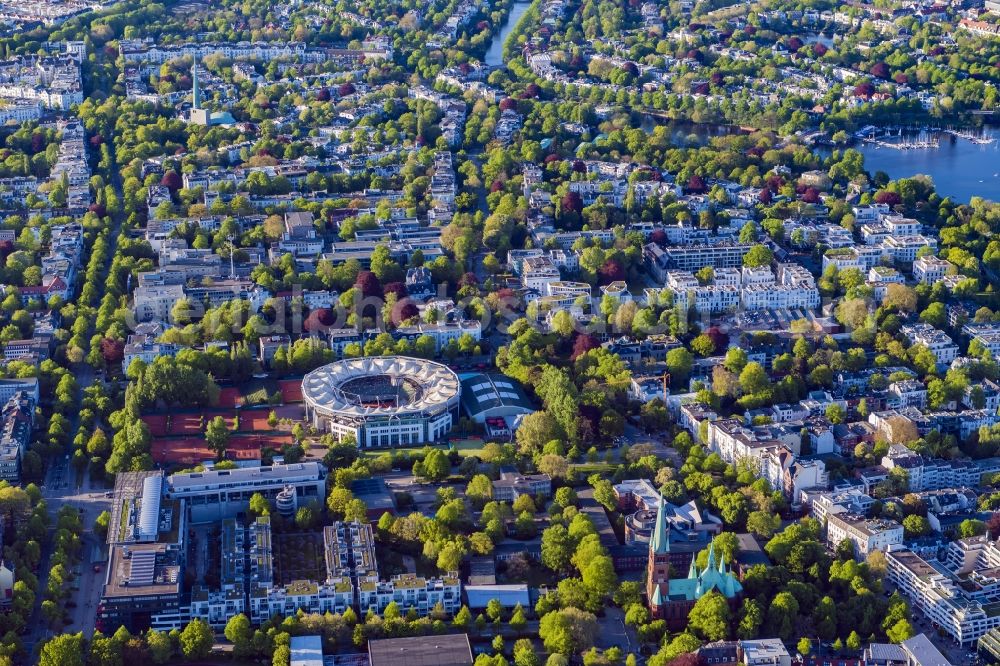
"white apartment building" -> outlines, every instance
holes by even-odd
[[[15,100],[11,100],[9,104],[0,108],[0,124],[5,124],[11,121],[21,123],[37,119],[42,116],[43,110],[41,103],[37,102]]]
[[[926,458],[900,444],[892,444],[879,463],[887,471],[898,467],[907,471],[910,492],[919,492],[951,488],[970,487],[978,485],[985,470],[984,466],[974,461],[958,459],[952,460]]]
[[[858,488],[851,487],[846,489],[836,489],[832,491],[806,491],[803,496],[810,508],[811,513],[820,523],[825,524],[831,514],[848,514],[867,515],[875,500]]]
[[[716,245],[693,245],[682,247],[673,247],[662,249],[670,266],[679,270],[694,271],[706,266],[711,266],[715,268],[738,267],[742,266],[744,257],[753,246],[749,244],[720,244]]]
[[[521,282],[525,288],[534,289],[542,293],[546,293],[548,284],[554,282],[559,281],[561,277],[558,269],[548,257],[528,257],[522,261]]]
[[[825,251],[822,262],[824,272],[830,264],[835,266],[839,270],[844,270],[850,268],[855,268],[864,272],[881,262],[883,254],[878,247],[857,245],[856,246],[832,249]]]
[[[756,285],[775,285],[775,276],[769,267],[763,266],[761,267],[742,267],[740,272],[741,284],[745,287]]]
[[[810,489],[826,489],[829,485],[829,478],[822,460],[798,460],[790,450],[782,446],[762,452],[761,459],[760,477],[768,480],[773,488],[781,491],[793,505],[799,505],[803,497],[803,491]]]
[[[457,573],[453,572],[441,578],[429,579],[412,574],[403,574],[392,577],[389,581],[380,581],[368,580],[358,584],[358,600],[361,616],[365,615],[370,608],[376,613],[381,614],[390,603],[395,602],[404,614],[411,608],[415,609],[419,615],[424,616],[431,612],[437,604],[441,604],[445,612],[451,615],[461,609],[461,584]]]
[[[446,347],[453,341],[457,342],[463,335],[469,335],[477,343],[481,340],[482,330],[482,323],[477,320],[465,320],[456,322],[443,322],[431,324],[421,323],[410,326],[400,326],[392,334],[398,339],[406,338],[412,342],[425,335],[429,336],[435,341],[435,349],[439,352]]]
[[[124,347],[124,354],[122,364],[123,372],[127,370],[134,360],[141,360],[149,366],[156,358],[163,356],[173,357],[183,348],[179,345],[168,343],[162,343],[140,336],[129,336],[129,340]]]
[[[916,259],[917,253],[921,248],[928,247],[936,251],[939,245],[936,238],[915,234],[902,236],[890,235],[880,245],[884,253],[898,263],[910,264]]]
[[[801,445],[800,429],[786,427],[780,424],[750,427],[735,419],[722,419],[710,422],[708,429],[708,445],[711,450],[717,453],[727,462],[732,463],[744,459],[760,460],[767,452],[785,447],[795,456],[799,456]]]
[[[897,547],[886,552],[888,578],[897,588],[900,593],[908,598],[913,608],[921,613],[958,643],[964,646],[970,645],[993,628],[1000,627],[1000,615],[992,604],[986,606],[968,596],[955,582],[953,578],[943,567],[939,569],[908,549]]]
[[[920,282],[926,284],[932,284],[941,280],[948,274],[948,270],[952,267],[951,263],[934,255],[925,255],[914,260],[912,269],[914,278]]]
[[[854,548],[855,557],[862,560],[875,550],[886,551],[890,546],[903,544],[904,531],[902,525],[895,521],[887,519],[869,519],[855,514],[836,513],[827,515],[827,528],[826,543],[831,548],[835,548],[845,539],[849,540]]]
[[[255,625],[265,622],[275,615],[286,617],[293,616],[301,609],[307,613],[324,614],[328,612],[338,614],[345,612],[347,608],[353,605],[354,589],[349,579],[336,582],[319,582],[310,580],[296,581],[283,586],[260,586],[250,592],[250,619]]]
[[[134,290],[134,313],[136,320],[140,322],[161,321],[165,322],[169,320],[171,310],[176,303],[184,298],[184,290],[183,285],[176,284],[172,285],[140,286]]]
[[[921,322],[901,327],[901,331],[910,344],[919,344],[928,348],[935,356],[939,366],[948,365],[959,356],[959,348],[947,334],[926,323]]]
[[[633,300],[632,294],[628,290],[627,282],[621,281],[615,281],[607,285],[601,287],[602,296],[609,296],[616,299],[621,304]]]
[[[987,349],[994,359],[1000,358],[1000,332],[989,331],[985,331],[980,333],[975,334],[972,339],[978,342]]]
[[[792,285],[776,284],[755,284],[743,287],[741,294],[741,303],[743,308],[747,310],[768,309],[803,308],[814,308],[820,305],[820,296],[817,288]]]
[[[582,282],[564,281],[560,280],[546,284],[546,294],[550,296],[559,297],[570,297],[575,298],[581,296],[585,296],[589,298],[591,295],[592,289],[590,285]]]
[[[740,640],[737,647],[737,657],[744,666],[791,666],[791,656],[781,640],[776,638],[766,638],[768,639]]]
[[[888,387],[888,392],[897,398],[896,408],[909,407],[916,407],[922,409],[926,407],[928,398],[928,392],[926,387],[922,382],[912,379],[905,380],[894,382]]]

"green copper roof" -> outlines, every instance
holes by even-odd
[[[670,551],[669,534],[669,528],[666,521],[666,517],[664,507],[665,502],[661,502],[657,512],[656,521],[651,541],[651,548],[654,554],[668,554]]]

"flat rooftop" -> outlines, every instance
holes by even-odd
[[[369,653],[371,666],[470,666],[473,661],[468,634],[456,634],[374,640],[369,641]]]
[[[323,478],[322,467],[318,462],[303,462],[294,464],[239,468],[228,470],[213,470],[183,474],[173,474],[167,478],[168,489],[173,492],[194,491],[224,484],[229,487],[250,483],[278,483],[295,480],[319,479]]]
[[[107,582],[104,587],[103,597],[107,599],[152,596],[179,595],[181,590],[180,565],[176,551],[169,549],[164,544],[141,544],[119,545],[112,547]]]

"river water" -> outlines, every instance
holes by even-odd
[[[517,0],[513,4],[509,13],[499,32],[494,36],[486,53],[484,58],[484,62],[487,66],[494,67],[499,67],[503,65],[503,46],[505,41],[520,19],[530,6],[531,2],[527,0]]]

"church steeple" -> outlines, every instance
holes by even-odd
[[[656,554],[669,554],[670,550],[670,546],[669,527],[666,520],[665,506],[665,502],[661,501],[657,511],[656,519],[651,540],[651,550]]]
[[[662,608],[670,596],[670,550],[669,527],[666,517],[665,502],[661,502],[657,510],[656,518],[650,542],[647,569],[647,596],[654,617],[661,617]]]
[[[192,109],[201,109],[201,97],[198,82],[198,76],[197,71],[198,69],[197,54],[195,53],[192,60]]]

